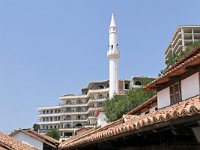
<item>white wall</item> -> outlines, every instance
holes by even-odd
[[[101,125],[102,126],[106,125],[107,123],[107,118],[104,112],[100,112],[97,119],[97,126]]]
[[[192,76],[190,76],[187,78],[181,81],[181,86],[182,100],[184,100],[194,96],[200,94],[199,84],[200,86],[199,79],[199,73],[197,73],[193,74]]]
[[[97,123],[96,119],[90,119],[90,124],[94,125],[95,124]]]
[[[166,88],[162,90],[157,93],[158,108],[159,109],[170,105],[170,93],[169,88],[170,87]]]
[[[12,137],[20,141],[22,141],[22,142],[37,148],[40,150],[43,150],[43,143],[40,141],[27,135],[22,132],[17,132],[19,133],[14,134]]]

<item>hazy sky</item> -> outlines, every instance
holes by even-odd
[[[164,68],[164,52],[178,25],[200,24],[200,18],[199,11],[200,1],[196,0],[169,0],[165,1],[157,0],[74,0],[0,0],[0,119],[0,131],[8,133],[17,128],[30,128],[37,120],[37,106],[59,105],[59,96],[69,93],[79,94],[81,88],[86,87],[89,81],[105,80],[108,79],[108,60],[106,54],[108,47],[108,29],[112,11],[114,13],[119,33],[119,48],[121,55],[119,62],[119,75],[120,79],[128,79],[132,76],[140,76],[140,75],[156,77],[160,70]]]

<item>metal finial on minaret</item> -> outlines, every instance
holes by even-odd
[[[109,96],[111,99],[114,95],[115,94],[119,94],[118,83],[118,61],[120,57],[120,54],[118,50],[118,44],[117,31],[117,27],[115,21],[113,13],[112,15],[109,30],[109,50],[107,52],[107,56],[109,60]]]

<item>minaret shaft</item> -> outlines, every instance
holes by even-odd
[[[110,67],[109,72],[109,86],[110,90],[109,92],[109,96],[111,99],[114,95],[115,94],[119,94],[118,83],[118,59],[114,58],[111,58],[109,61],[109,69]]]

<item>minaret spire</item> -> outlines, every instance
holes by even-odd
[[[120,57],[120,54],[118,50],[118,44],[117,31],[117,27],[115,21],[113,13],[112,15],[109,30],[109,50],[107,52],[107,56],[109,60],[109,96],[111,99],[114,95],[115,94],[119,94],[118,83],[118,61]]]
[[[116,27],[115,19],[113,14],[112,12],[111,22],[110,23],[110,27]]]

